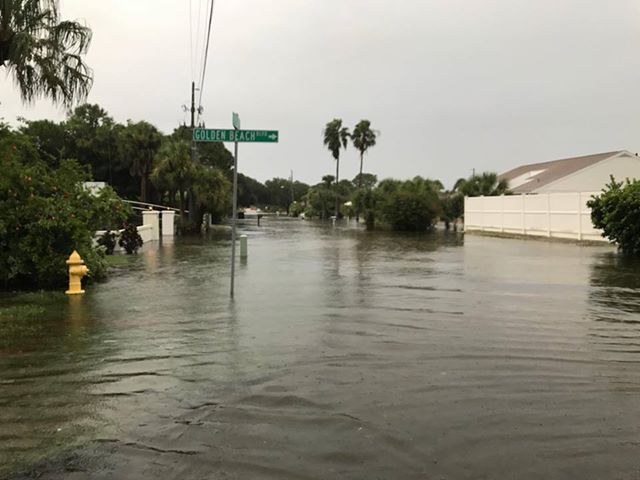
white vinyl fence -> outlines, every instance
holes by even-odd
[[[593,227],[590,216],[591,212],[586,203],[596,192],[573,192],[569,193],[549,193],[522,195],[507,195],[487,197],[465,197],[464,224],[465,231],[499,232],[500,233],[591,241],[608,241],[600,235],[600,231]]]

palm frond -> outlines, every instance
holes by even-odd
[[[83,24],[73,21],[59,21],[58,0],[0,0],[0,64],[6,67],[12,75],[23,100],[28,103],[42,96],[50,98],[53,102],[69,107],[74,103],[85,100],[92,86],[93,73],[83,60],[91,41],[91,30]]]

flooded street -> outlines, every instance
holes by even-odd
[[[612,248],[446,234],[405,235],[338,228],[319,223],[263,219],[263,227],[248,226],[249,259],[238,263],[235,303],[228,299],[229,239],[177,239],[175,244],[149,245],[105,283],[89,286],[84,297],[70,298],[61,293],[2,294],[0,306],[11,313],[0,319],[0,476],[49,478],[180,479],[226,478],[311,479],[339,478],[360,479],[631,479],[640,477],[640,264],[625,262]]]

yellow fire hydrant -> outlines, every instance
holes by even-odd
[[[81,279],[82,277],[88,274],[88,267],[84,265],[84,262],[75,249],[66,262],[69,267],[69,288],[65,293],[69,295],[82,294],[86,292],[82,290]]]

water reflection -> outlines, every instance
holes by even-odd
[[[203,473],[234,478],[633,478],[637,468],[640,415],[637,404],[640,387],[637,352],[637,266],[622,262],[608,249],[542,242],[528,242],[448,234],[398,235],[309,222],[263,219],[262,226],[242,225],[249,237],[249,258],[237,268],[236,302],[229,302],[229,240],[226,234],[176,241],[132,258],[130,265],[76,303],[56,294],[39,301],[42,311],[31,334],[6,334],[0,359],[0,459],[11,468],[15,459],[31,461],[50,443],[62,446],[94,438],[105,470],[115,478],[202,478]],[[91,478],[95,471],[73,473],[79,478]],[[71,433],[61,442],[57,428]],[[32,302],[13,298],[18,307]]]
[[[591,301],[598,306],[611,309],[612,317],[603,316],[602,320],[619,321],[640,321],[636,315],[620,315],[620,311],[632,314],[640,314],[640,260],[611,252],[597,257],[593,261],[590,280],[592,287],[590,294]]]
[[[0,472],[68,448],[92,437],[95,429],[103,423],[97,414],[99,399],[92,395],[91,387],[98,380],[90,373],[105,357],[113,354],[116,345],[105,345],[100,342],[100,336],[92,321],[86,299],[81,296],[66,296],[62,294],[35,293],[9,297],[1,310],[0,332],[4,345],[4,354],[0,355],[0,455]],[[11,303],[16,303],[15,315],[11,315]],[[7,327],[12,331],[19,334],[8,334]]]

